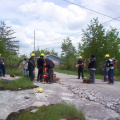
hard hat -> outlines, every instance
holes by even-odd
[[[39,87],[38,92],[42,93],[44,91],[42,90],[44,89],[40,88]]]
[[[82,59],[82,56],[79,56],[79,59]]]
[[[44,57],[44,60],[48,59],[46,58],[48,57]]]
[[[1,53],[0,55],[1,57]]]
[[[40,56],[44,56],[43,52]]]
[[[108,54],[105,55],[106,58],[111,56]]]
[[[34,56],[36,55],[33,53],[31,53],[31,57]]]
[[[25,58],[27,58],[26,56]]]

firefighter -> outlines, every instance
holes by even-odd
[[[23,66],[24,72],[24,76],[27,77],[29,76],[28,68],[28,64],[27,57],[25,57],[23,61]]]
[[[4,59],[1,55],[0,53],[0,77],[2,77],[2,75],[5,77],[5,63],[4,65],[5,61]],[[4,74],[2,74],[2,73],[3,73]]]
[[[45,62],[44,59],[44,54],[43,53],[39,56],[41,57],[37,59],[37,65],[38,71],[37,80],[38,82],[40,78],[40,82],[42,82],[43,72],[43,67]]]
[[[108,84],[114,84],[114,64],[112,59],[110,59],[110,55],[108,54],[106,54],[106,59],[105,66],[107,67],[108,75],[108,80],[109,80]]]
[[[80,79],[80,71],[82,74],[82,80],[84,77],[84,63],[82,57],[83,56],[79,56],[78,63],[77,61],[78,71],[78,78],[76,79]]]
[[[31,57],[28,62],[28,67],[29,75],[32,82],[34,79],[34,75],[35,63],[34,59],[35,55],[33,52],[31,55]]]
[[[44,66],[48,68],[49,82],[48,80],[49,84],[51,84],[53,83],[53,69],[54,65],[52,61],[53,60],[51,60],[47,58],[45,58],[46,65]]]
[[[94,55],[93,56],[92,54],[90,59],[88,59],[89,64],[88,69],[90,69],[90,75],[91,83],[95,84],[93,83],[95,83],[95,78],[96,64],[96,59]]]

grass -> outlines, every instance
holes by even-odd
[[[54,105],[50,105],[46,107],[46,106],[39,107],[37,111],[34,113],[29,112],[31,111],[31,109],[25,110],[27,111],[18,112],[18,114],[15,114],[10,116],[5,120],[59,120],[63,118],[69,120],[86,120],[83,113],[82,112],[77,110],[74,106],[70,105],[62,104],[58,104]]]
[[[65,74],[72,75],[76,75],[76,78],[78,74],[77,71],[64,70],[56,68],[55,67],[55,72],[64,73]],[[96,74],[95,77],[96,79],[100,79],[103,80],[104,79],[104,75],[102,75]],[[120,83],[120,75],[116,75],[118,76],[115,76],[115,81],[119,81]],[[86,77],[90,77],[89,73],[85,72],[84,73],[85,78]]]
[[[6,73],[9,74],[15,74],[17,76],[24,76],[24,70],[22,69],[6,69]]]
[[[20,78],[16,80],[11,81],[13,82],[8,82],[4,80],[0,80],[0,89],[3,90],[19,90],[19,87],[21,89],[34,88],[35,87],[33,83],[30,79],[28,76],[28,78],[26,77],[27,78],[24,77],[22,78]]]

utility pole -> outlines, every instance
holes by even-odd
[[[35,29],[34,31],[34,55],[35,53]]]
[[[35,53],[35,29],[34,31],[34,55]],[[35,68],[34,70],[34,79],[35,77]],[[35,61],[35,56],[34,58],[34,63]]]

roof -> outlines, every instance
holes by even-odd
[[[60,59],[60,57],[50,54],[49,55],[45,55],[45,57],[47,57],[52,56],[57,58]]]

